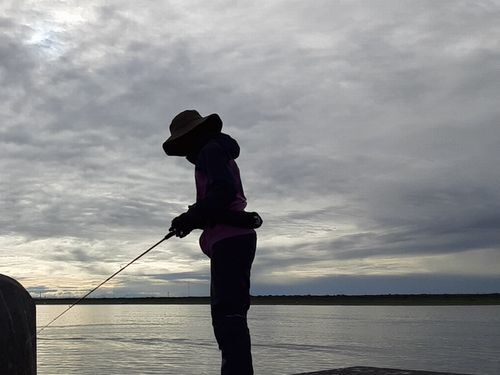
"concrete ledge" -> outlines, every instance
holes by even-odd
[[[351,367],[347,368],[337,369],[315,372],[296,374],[297,375],[470,375],[468,374],[449,373],[439,372],[420,371],[397,369],[384,368],[364,367],[360,366],[358,367]]]

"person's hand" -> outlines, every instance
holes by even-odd
[[[169,230],[170,232],[174,232],[176,236],[182,238],[188,235],[191,231],[197,227],[197,220],[195,220],[194,216],[188,212],[185,212],[172,220],[170,229]]]

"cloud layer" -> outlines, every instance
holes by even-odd
[[[167,159],[160,150],[171,118],[183,109],[195,108],[204,114],[216,112],[223,118],[225,130],[239,140],[243,152],[239,160],[250,209],[260,211],[266,222],[259,235],[259,251],[254,268],[254,293],[325,293],[416,292],[420,290],[483,292],[495,290],[484,280],[498,277],[500,231],[499,109],[500,7],[496,2],[376,2],[280,1],[240,4],[224,1],[103,2],[95,0],[76,7],[68,2],[34,1],[4,2],[0,7],[1,152],[0,219],[1,272],[18,278],[31,290],[52,294],[79,293],[121,266],[164,234],[172,217],[182,212],[194,199],[193,171],[183,159]],[[174,239],[102,291],[116,295],[179,294],[208,294],[208,264],[197,248],[196,234],[182,240]],[[398,277],[398,288],[386,281]]]

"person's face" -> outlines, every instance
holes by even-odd
[[[202,126],[196,129],[190,134],[189,133],[189,138],[186,143],[186,149],[187,153],[186,157],[190,162],[195,163],[197,158],[200,151],[203,147],[214,135],[210,132],[206,130],[207,129]]]

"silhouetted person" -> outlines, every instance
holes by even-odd
[[[254,229],[260,226],[262,222],[257,213],[245,213],[246,200],[241,182],[239,170],[235,160],[239,155],[240,150],[236,141],[228,135],[221,133],[222,121],[216,113],[203,118],[196,110],[186,110],[177,115],[172,121],[170,128],[171,136],[163,143],[163,148],[167,155],[183,156],[195,166],[196,202],[184,213],[172,220],[170,231],[174,231],[178,237],[184,237],[194,229],[204,229],[199,241],[202,251],[211,259],[211,309],[213,329],[222,357],[221,375],[242,375],[253,374],[250,336],[247,324],[247,313],[250,306],[250,272],[256,249],[256,233]]]

